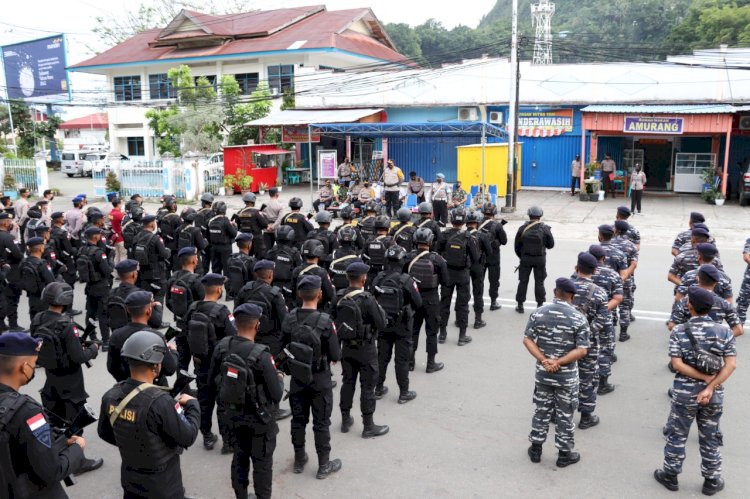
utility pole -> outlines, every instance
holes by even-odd
[[[518,0],[512,0],[512,30],[511,47],[510,68],[511,66],[509,116],[508,123],[509,127],[508,132],[508,159],[507,172],[506,201],[505,206],[500,210],[504,213],[510,213],[515,211],[514,189],[515,185],[516,155],[517,131],[519,67],[518,58]]]

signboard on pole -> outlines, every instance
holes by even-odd
[[[58,101],[62,98],[69,100],[69,85],[66,67],[66,61],[65,40],[63,35],[55,35],[50,37],[9,45],[2,47],[3,64],[8,98],[12,99],[31,100],[35,102],[51,102]]]
[[[623,131],[626,133],[680,135],[683,133],[683,129],[684,119],[676,117],[658,117],[636,116],[626,116],[624,119],[624,127]]]
[[[333,178],[337,178],[337,150],[326,150],[320,149],[317,151],[318,155],[318,179]]]
[[[564,133],[573,131],[573,109],[556,109],[554,110],[544,110],[520,111],[518,115],[518,135],[529,137],[549,137],[558,136]]]
[[[282,143],[307,143],[309,138],[308,133],[308,125],[291,125],[282,127]],[[313,133],[311,137],[311,141],[316,143],[320,142],[320,134]]]

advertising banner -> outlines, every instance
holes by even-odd
[[[656,134],[679,135],[683,133],[683,118],[666,117],[625,116],[624,121],[624,133],[647,134]]]
[[[63,35],[56,35],[47,38],[13,44],[2,47],[3,64],[8,95],[10,99],[32,100],[36,102],[45,102],[58,101],[62,98],[69,99],[69,83],[67,78],[66,63],[65,41]]]
[[[282,143],[307,143],[309,138],[308,135],[308,126],[304,125],[299,126],[293,125],[282,127]],[[315,143],[320,142],[320,135],[313,133],[311,142]]]
[[[337,177],[337,150],[322,150],[318,150],[318,179],[333,178]]]
[[[518,118],[518,135],[529,137],[549,137],[558,136],[564,133],[573,131],[573,109],[558,109],[556,110],[546,110],[520,111]]]

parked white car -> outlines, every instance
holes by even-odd
[[[116,159],[116,154],[101,152],[91,153],[86,156],[84,160],[84,170],[87,175],[91,176],[95,172],[101,172],[104,168],[108,166],[108,162],[112,160],[114,155]],[[130,161],[127,156],[120,154],[119,157],[119,161]]]
[[[61,155],[61,172],[67,174],[69,178],[78,175],[83,176],[90,175],[90,168],[87,173],[84,169],[85,157],[91,154],[97,155],[102,153],[97,151],[85,150],[64,150]]]

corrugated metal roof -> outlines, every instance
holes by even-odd
[[[354,122],[360,119],[382,111],[382,108],[369,108],[365,109],[322,110],[284,110],[273,113],[263,118],[246,123],[245,126],[273,126],[296,125],[303,125],[315,123],[349,123]]]
[[[625,113],[642,114],[733,114],[736,110],[734,106],[728,105],[590,105],[582,109],[583,112],[621,114]]]

